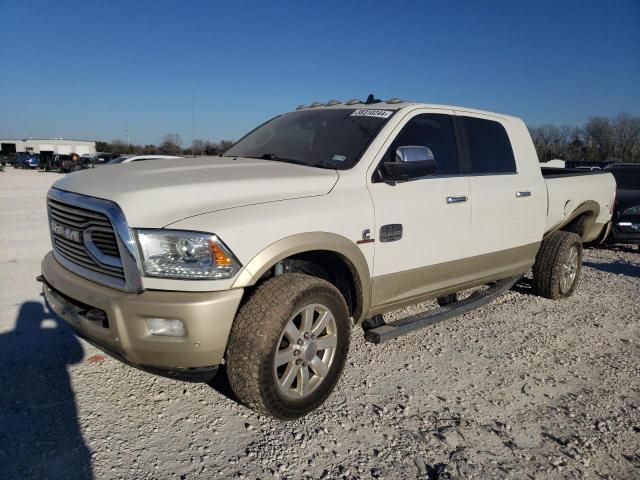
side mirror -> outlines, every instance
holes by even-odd
[[[421,146],[402,146],[397,148],[394,162],[383,162],[381,172],[385,180],[396,181],[407,181],[412,178],[417,178],[429,176],[435,173],[437,169],[435,158],[432,152],[429,148]]]

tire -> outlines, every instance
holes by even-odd
[[[231,387],[240,402],[253,409],[279,419],[288,420],[300,417],[319,407],[328,397],[338,381],[348,353],[350,338],[350,324],[348,308],[342,295],[332,284],[319,278],[297,273],[290,273],[273,277],[257,288],[239,310],[232,327],[226,353],[226,370]],[[304,311],[313,314],[313,321],[309,314],[305,327]],[[276,366],[277,352],[284,364]],[[285,383],[287,378],[292,380],[288,386],[280,386]],[[303,385],[307,387],[307,393],[301,394]],[[329,348],[320,348],[321,342]],[[317,327],[315,332],[309,326]],[[321,370],[318,361],[324,366]],[[326,321],[323,327],[321,319]],[[304,335],[305,329],[309,335]]]
[[[581,238],[577,234],[563,231],[558,231],[545,238],[542,242],[533,267],[533,290],[537,295],[551,299],[565,298],[572,295],[578,283],[581,274],[583,251]]]

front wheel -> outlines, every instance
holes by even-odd
[[[321,279],[302,274],[292,273],[274,277],[257,288],[239,310],[231,330],[226,357],[229,382],[238,399],[248,407],[280,419],[292,419],[302,416],[319,407],[331,393],[339,378],[348,353],[350,330],[349,315],[346,303],[340,292],[330,283]]]
[[[551,299],[565,298],[572,295],[576,287],[581,273],[583,250],[580,236],[574,233],[562,231],[556,231],[543,240],[539,249],[533,269],[533,289],[536,294]]]

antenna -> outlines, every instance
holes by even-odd
[[[373,94],[369,94],[365,102],[365,104],[370,104],[377,103],[381,102],[381,100],[376,98],[375,97]]]

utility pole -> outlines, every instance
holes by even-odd
[[[195,147],[195,84],[192,84],[191,106],[192,114],[192,153],[195,157],[196,156]]]
[[[130,148],[130,144],[128,126],[128,122],[129,121],[125,120],[125,131],[127,146],[128,151]]]

